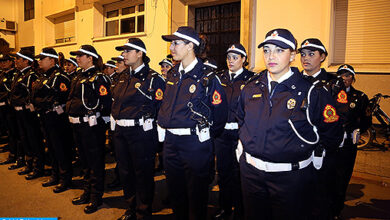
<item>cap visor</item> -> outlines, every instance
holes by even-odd
[[[226,51],[226,54],[231,53],[233,53],[244,56],[245,58],[245,55],[237,51],[233,50],[229,51]]]
[[[75,56],[80,55],[82,55],[86,54],[80,51],[71,51],[70,54],[71,55]]]
[[[257,46],[259,47],[257,48],[260,48],[267,44],[272,44],[284,49],[286,49],[291,48],[292,50],[291,46],[288,45],[280,41],[276,40],[269,40],[265,42],[263,42]]]
[[[174,40],[183,40],[183,38],[181,38],[175,35],[163,35],[162,38],[165,42],[166,41],[170,42]]]
[[[307,47],[302,48],[302,47],[297,50],[300,52],[304,49],[306,49],[312,51],[324,51],[322,50],[321,49],[309,46]]]

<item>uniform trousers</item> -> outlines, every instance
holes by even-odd
[[[71,184],[72,178],[72,146],[67,145],[69,143],[68,139],[73,137],[67,136],[68,132],[67,131],[69,121],[68,120],[67,115],[63,113],[59,115],[55,112],[51,111],[42,115],[44,121],[45,129],[48,140],[51,144],[48,144],[50,154],[52,158],[52,172],[54,172],[54,176],[59,177],[60,183],[67,184]]]
[[[224,210],[229,213],[232,209],[232,207],[235,207],[235,214],[242,214],[242,200],[240,179],[239,166],[236,155],[235,150],[237,148],[238,138],[238,130],[224,130],[223,133],[214,140],[214,148],[216,157],[216,161],[218,174],[219,196],[219,200],[220,208]]]
[[[280,220],[293,219],[302,220],[309,219],[311,212],[311,198],[313,191],[314,171],[310,164],[308,167],[298,170],[282,172],[266,172],[258,169],[246,162],[245,156],[245,151],[240,158],[240,167],[244,209],[245,211],[245,220],[280,219]]]
[[[17,124],[20,137],[20,144],[18,147],[17,151],[19,156],[17,157],[23,157],[23,158],[27,163],[27,167],[32,168],[33,163],[32,152],[29,141],[28,142],[27,131],[27,123],[28,125],[27,118],[27,111],[29,110],[18,110],[20,111],[15,111],[16,113],[16,122]]]
[[[336,183],[337,183],[333,207],[333,216],[340,216],[341,212],[344,207],[344,203],[349,182],[352,176],[354,166],[357,153],[357,145],[352,143],[352,139],[346,139],[343,147],[338,149],[337,156],[336,167],[337,165],[336,174]]]
[[[209,175],[211,163],[212,151],[212,141],[210,140],[200,142],[197,135],[188,135],[178,136],[166,131],[166,135],[164,145],[164,161],[171,204],[172,204],[174,213],[175,219],[180,220],[205,220],[207,215],[208,187],[210,179]]]
[[[104,155],[105,133],[105,125],[103,119],[98,118],[98,124],[91,127],[88,122],[83,122],[79,124],[73,124],[73,133],[75,142],[79,149],[80,159],[85,162],[87,167],[90,171],[89,179],[88,177],[86,180],[87,181],[84,185],[84,195],[89,196],[92,201],[96,201],[101,200],[104,193],[105,165]]]
[[[144,131],[142,126],[122,127],[117,125],[113,134],[113,141],[115,145],[116,157],[118,165],[120,178],[123,186],[124,198],[129,204],[128,210],[136,213],[138,219],[150,219],[152,215],[152,205],[154,194],[154,164],[158,141],[157,140],[157,132],[156,125],[154,129],[148,131]]]
[[[16,159],[21,156],[24,156],[18,154],[18,146],[21,147],[20,142],[18,131],[18,127],[15,110],[12,109],[8,106],[4,106],[3,111],[4,109],[6,125],[8,129],[8,137],[9,143],[8,141],[10,155],[9,153],[9,159]]]
[[[33,164],[33,169],[37,172],[42,172],[44,168],[44,152],[43,135],[41,129],[39,120],[36,112],[35,111],[25,110],[25,112],[24,117],[25,115],[24,121],[26,128],[27,133],[27,137],[29,144],[30,149],[26,149],[26,152],[30,152],[29,153],[32,158]]]

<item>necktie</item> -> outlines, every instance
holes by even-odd
[[[272,93],[278,83],[279,82],[273,81],[271,81],[270,85],[271,83],[271,89],[270,93]]]
[[[313,82],[314,78],[313,76],[304,75],[304,78],[308,79],[309,81]]]
[[[231,81],[233,81],[236,74],[237,73],[231,73],[230,75]]]

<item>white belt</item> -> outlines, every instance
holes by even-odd
[[[168,128],[170,129],[166,129],[170,132],[175,135],[191,135],[191,128]]]
[[[279,163],[267,162],[255,157],[251,156],[249,153],[245,152],[246,159],[247,163],[251,164],[251,165],[260,170],[267,172],[275,172],[292,171],[293,169],[293,164],[291,163]],[[297,163],[298,167],[294,167],[294,170],[298,169],[302,169],[310,165],[313,160],[313,155],[308,158],[308,159],[301,161]]]
[[[0,102],[0,106],[5,106],[6,104],[6,102]]]
[[[230,123],[226,123],[224,128],[227,130],[234,130],[238,129],[238,123],[236,122],[232,122]]]
[[[93,115],[81,117],[75,117],[69,116],[69,119],[70,123],[75,124],[80,124],[82,122],[87,122],[89,121],[89,117],[92,116],[96,116],[96,118],[100,117],[100,113],[98,112],[97,111],[96,115]]]
[[[16,106],[13,108],[17,111],[22,111],[23,109],[23,107],[21,106]]]
[[[61,108],[63,108],[67,105],[63,104],[61,105],[57,105],[55,106],[51,109],[50,109],[44,113],[47,113],[56,111],[56,107],[61,106]]]
[[[142,126],[144,121],[142,120],[144,119],[118,119],[120,120],[116,120],[116,124],[122,127],[127,127]]]

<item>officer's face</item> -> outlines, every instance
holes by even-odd
[[[137,51],[133,49],[131,50],[124,50],[124,52],[122,54],[124,58],[124,63],[129,66],[130,66],[137,63],[141,58],[142,60],[142,52],[140,51],[137,52]]]
[[[165,63],[162,63],[161,68],[161,72],[163,76],[166,76],[166,74],[172,67],[169,65]]]
[[[65,71],[65,72],[70,73],[74,71],[75,69],[76,71],[76,67],[73,63],[69,62],[66,62],[64,67]]]
[[[265,44],[263,48],[264,56],[264,60],[267,70],[272,74],[278,75],[278,74],[282,75],[287,72],[288,72],[290,67],[290,63],[294,60],[296,53],[293,51],[288,50],[290,49],[284,49],[275,45],[271,44]]]
[[[349,73],[345,73],[341,75],[343,76],[342,77],[346,88],[350,87],[352,85],[353,79],[353,75]]]
[[[241,55],[234,53],[228,53],[227,56],[227,60],[226,58],[228,68],[231,72],[235,72],[242,68],[246,58],[241,56]]]
[[[54,67],[54,63],[53,60],[48,57],[44,57],[46,58],[42,58],[38,61],[39,67],[40,68],[44,71],[46,71],[52,67],[53,65]]]
[[[191,43],[186,44],[184,41],[180,40],[175,40],[171,42],[170,48],[171,54],[174,60],[179,61],[186,57],[190,50],[192,50],[192,48],[190,45]]]
[[[318,51],[312,51],[307,49],[303,49],[300,54],[301,54],[301,63],[303,68],[307,74],[312,75],[320,70],[322,61],[325,59],[325,54],[320,54],[320,52]]]
[[[110,75],[114,73],[115,69],[116,68],[111,67],[107,67],[104,69],[104,73],[107,75]]]
[[[82,55],[77,55],[76,58],[78,64],[80,68],[84,69],[84,70],[89,68],[89,67],[93,65],[93,60],[92,56],[88,56],[84,54]]]
[[[20,70],[21,70],[28,66],[28,60],[26,60],[20,57],[17,57],[15,60],[15,64],[17,69]]]

